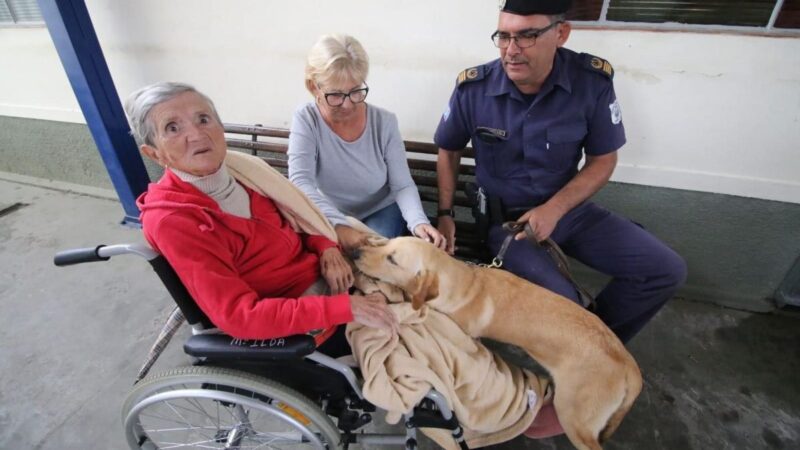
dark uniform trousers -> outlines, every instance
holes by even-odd
[[[684,260],[674,251],[637,224],[590,202],[585,202],[566,214],[559,222],[551,236],[567,255],[613,278],[596,297],[596,313],[622,341],[626,342],[639,332],[644,326],[675,293],[678,288],[685,281],[687,270]],[[579,303],[579,298],[575,287],[559,272],[549,255],[539,247],[525,240],[511,242],[504,259],[504,268],[517,275]],[[489,247],[493,254],[497,254],[507,234],[499,225],[493,225],[490,229],[488,240]]]

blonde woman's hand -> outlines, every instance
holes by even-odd
[[[431,243],[441,249],[447,251],[447,239],[435,228],[429,224],[419,224],[414,229],[414,235]]]
[[[320,258],[320,264],[321,274],[329,286],[332,294],[338,294],[346,292],[353,285],[354,279],[351,267],[337,247],[331,247],[323,252]]]

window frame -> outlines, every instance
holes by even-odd
[[[714,34],[722,33],[776,37],[800,37],[800,28],[778,28],[774,26],[786,0],[776,0],[769,20],[766,26],[745,26],[723,25],[687,24],[670,22],[660,23],[616,21],[606,19],[611,0],[603,0],[600,16],[597,20],[570,20],[577,29],[598,30],[618,30],[680,32],[694,32]],[[47,27],[44,20],[33,22],[18,22],[14,15],[14,11],[7,0],[0,0],[5,3],[11,14],[13,22],[0,22],[0,29],[7,28],[36,28]]]
[[[691,32],[717,34],[721,33],[773,37],[800,37],[800,28],[775,28],[775,23],[786,0],[777,0],[766,26],[745,26],[723,25],[687,24],[670,22],[660,23],[616,21],[606,19],[611,0],[603,0],[600,16],[597,20],[586,21],[582,20],[569,20],[574,24],[576,29],[600,30],[643,31],[684,32]]]

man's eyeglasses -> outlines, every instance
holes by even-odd
[[[563,22],[564,21],[556,21],[545,27],[538,29],[532,29],[524,30],[515,36],[509,34],[504,32],[496,31],[492,34],[491,38],[495,46],[502,49],[508,48],[513,40],[518,47],[522,49],[534,46],[537,38],[554,27]]]
[[[365,83],[365,87],[352,90],[347,93],[324,93],[324,97],[328,106],[337,107],[343,105],[346,99],[349,98],[351,102],[355,104],[364,102],[369,91],[369,87]]]

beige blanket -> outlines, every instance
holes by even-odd
[[[376,405],[388,411],[386,422],[396,423],[404,413],[409,412],[432,388],[442,393],[464,428],[468,445],[472,448],[504,442],[518,436],[529,427],[540,407],[547,388],[547,381],[507,363],[487,349],[483,344],[467,335],[447,316],[427,307],[414,311],[410,303],[403,302],[402,294],[394,288],[357,276],[356,286],[368,293],[379,289],[393,302],[391,306],[401,325],[398,336],[353,322],[347,325],[347,336],[364,378],[363,392],[366,398]],[[458,448],[449,431],[438,429],[421,430],[442,447],[449,450]]]
[[[534,375],[509,365],[493,354],[478,341],[468,336],[448,317],[426,307],[415,312],[409,303],[403,303],[402,293],[388,286],[378,284],[358,276],[357,287],[366,292],[381,290],[393,302],[391,306],[401,324],[399,334],[393,335],[352,322],[347,326],[347,336],[364,377],[363,395],[372,403],[388,411],[387,422],[396,423],[403,413],[409,412],[432,387],[443,394],[465,429],[465,436],[470,447],[489,445],[512,439],[527,429],[540,407],[547,383]],[[281,174],[258,157],[229,150],[226,162],[229,171],[242,184],[274,200],[282,214],[297,231],[325,236],[336,241],[335,230],[315,205]],[[432,429],[422,430],[445,449],[458,449],[448,431]],[[360,228],[365,226],[354,220],[353,225]]]

